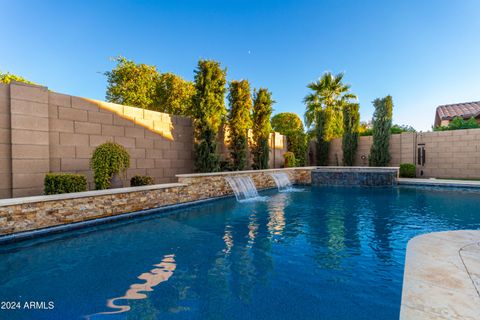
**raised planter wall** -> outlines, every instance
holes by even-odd
[[[275,187],[274,179],[269,174],[276,171],[282,171],[287,173],[293,183],[302,184],[310,184],[310,178],[313,167],[303,168],[275,169],[266,170],[203,174],[178,175],[179,183],[85,192],[46,196],[39,196],[0,200],[0,236],[62,225],[87,221],[99,218],[104,218],[133,212],[158,208],[162,207],[229,195],[233,193],[230,187],[225,180],[225,175],[247,175],[251,176],[257,188],[262,189]]]

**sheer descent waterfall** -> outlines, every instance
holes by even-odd
[[[279,191],[288,190],[292,188],[292,184],[287,173],[283,172],[274,172],[270,174],[274,180],[277,186]]]
[[[228,176],[225,178],[231,187],[235,195],[237,200],[240,201],[259,197],[257,190],[250,176]]]

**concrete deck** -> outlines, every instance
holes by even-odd
[[[403,286],[400,320],[451,319],[480,319],[480,230],[463,230],[432,233],[415,237],[408,243]]]
[[[473,188],[480,188],[480,181],[460,180],[435,179],[430,179],[408,178],[398,178],[398,185],[405,185],[428,186],[435,186],[450,187]]]

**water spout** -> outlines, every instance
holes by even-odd
[[[270,174],[274,180],[276,184],[279,191],[287,191],[292,189],[292,184],[287,173],[283,172],[274,172]]]
[[[242,175],[244,176],[227,176],[226,179],[233,191],[238,201],[246,201],[244,200],[259,198],[257,190],[250,176]]]

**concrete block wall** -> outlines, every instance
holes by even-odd
[[[12,180],[11,176],[12,172],[11,151],[11,129],[10,106],[10,87],[5,85],[0,85],[0,198],[8,198],[12,196],[11,190],[12,188]]]
[[[417,177],[432,178],[449,178],[472,179],[480,179],[480,129],[461,130],[417,133],[405,133],[392,135],[390,141],[390,151],[391,157],[390,166],[398,166],[402,163],[413,163],[417,165]],[[373,139],[370,135],[365,137],[360,137],[354,166],[368,166],[368,158]],[[329,154],[329,165],[335,166],[342,165],[343,154],[342,149],[342,140],[340,138],[331,140]],[[417,147],[424,144],[426,157],[424,166],[417,164]],[[311,143],[311,149],[315,146]]]
[[[193,124],[190,118],[178,116],[53,92],[44,87],[15,82],[8,85],[0,84],[0,198],[31,196],[43,194],[43,183],[46,172],[72,172],[86,175],[90,189],[94,189],[93,174],[89,164],[92,153],[97,146],[108,141],[118,142],[127,149],[131,157],[131,165],[126,174],[124,185],[129,186],[130,178],[135,175],[148,175],[153,177],[156,184],[176,182],[175,174],[192,173],[194,170],[194,143]],[[271,158],[271,166],[279,167],[283,166],[283,154],[286,150],[286,138],[273,132]],[[218,147],[225,152],[229,150],[222,139]]]

